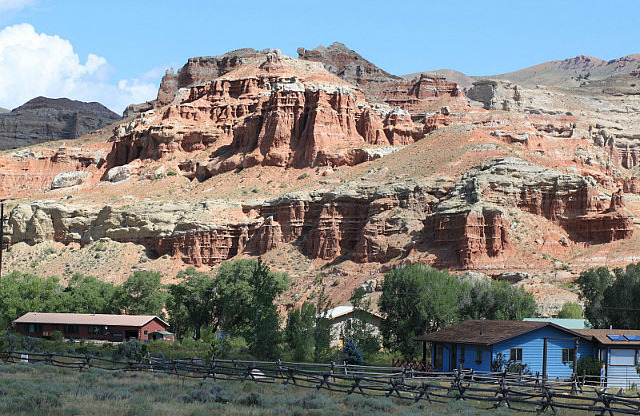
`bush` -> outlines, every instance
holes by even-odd
[[[144,356],[147,353],[148,349],[147,345],[143,344],[138,340],[123,342],[118,345],[111,355],[114,360],[126,360],[141,361]]]
[[[173,171],[168,171],[166,175],[169,176],[177,176],[177,172]]]
[[[590,356],[584,356],[578,361],[577,365],[577,369],[576,373],[579,375],[583,375],[600,376],[600,370],[602,366],[602,361],[594,357]]]
[[[255,392],[250,392],[241,395],[237,398],[235,402],[239,404],[247,406],[263,407],[269,407],[269,401],[266,397],[259,393]]]
[[[299,180],[302,180],[308,177],[309,175],[306,173],[301,174],[297,179]]]
[[[57,342],[62,341],[63,339],[63,335],[61,331],[57,330],[51,334],[51,340]]]

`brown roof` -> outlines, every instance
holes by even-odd
[[[12,322],[17,323],[37,323],[60,324],[104,325],[119,326],[130,326],[139,327],[143,326],[155,318],[159,319],[163,323],[168,326],[170,325],[156,316],[152,315],[122,315],[100,314],[53,313],[29,312]]]
[[[592,337],[581,334],[576,331],[564,328],[549,322],[541,322],[506,320],[467,320],[460,323],[436,332],[428,333],[413,339],[416,341],[460,343],[470,344],[491,345],[543,327],[550,326],[572,335],[588,339]]]
[[[591,336],[595,340],[604,345],[611,345],[636,346],[640,346],[640,341],[630,341],[626,340],[622,341],[614,341],[607,337],[607,335],[631,335],[640,336],[640,330],[611,329],[578,329],[574,331],[581,333],[586,336]]]

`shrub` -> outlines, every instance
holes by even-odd
[[[309,176],[308,173],[304,173],[297,177],[298,180],[302,180],[308,177]]]
[[[576,373],[579,375],[583,375],[600,376],[600,370],[602,366],[602,361],[594,357],[590,356],[584,356],[578,361],[577,365],[577,369]]]
[[[51,340],[54,341],[58,342],[63,340],[63,335],[61,331],[57,330],[51,334]]]
[[[126,360],[141,361],[144,355],[147,353],[148,349],[147,345],[143,344],[140,341],[137,340],[133,341],[124,342],[120,343],[112,353],[112,358],[115,360]]]
[[[237,398],[235,402],[239,404],[247,406],[263,407],[269,407],[269,401],[266,397],[259,393],[255,392],[250,392],[241,395]]]
[[[176,176],[177,174],[177,172],[173,171],[168,171],[166,175],[169,176]]]

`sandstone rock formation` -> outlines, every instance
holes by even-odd
[[[214,150],[207,160],[186,161],[180,168],[189,176],[204,180],[218,173],[258,165],[266,165],[288,167],[353,165],[372,159],[371,153],[366,147],[410,144],[423,136],[423,129],[413,122],[408,112],[382,105],[369,105],[361,91],[327,72],[318,64],[294,60],[274,52],[254,58],[242,58],[242,65],[204,85],[191,87],[183,98],[172,104],[142,115],[127,125],[118,128],[113,139],[113,149],[108,158],[108,167],[120,166],[138,159],[159,159],[171,155],[196,152],[208,149]]]
[[[86,180],[92,176],[92,172],[74,171],[72,172],[62,172],[56,175],[52,181],[51,185],[51,189],[67,188],[68,187],[75,186],[83,184]]]
[[[255,205],[232,204],[210,201],[194,204],[163,204],[141,203],[131,207],[84,207],[47,202],[17,205],[11,213],[8,233],[11,243],[50,241],[86,243],[103,238],[141,244],[157,256],[168,254],[188,264],[212,266],[242,253],[261,255],[286,243],[296,244],[301,252],[311,258],[328,261],[343,257],[364,263],[388,261],[405,257],[412,251],[431,251],[437,256],[436,264],[467,268],[484,261],[497,261],[516,250],[509,237],[510,217],[518,210],[542,216],[566,229],[570,238],[575,241],[607,242],[630,237],[633,233],[633,222],[620,194],[614,195],[610,202],[600,198],[593,180],[579,175],[566,175],[514,158],[500,158],[474,168],[453,185],[430,179],[410,179],[381,185],[376,179],[360,180],[336,186],[333,190],[290,194]]]
[[[458,253],[457,262],[465,266],[469,266],[488,257],[496,257],[514,248],[510,244],[508,231],[510,224],[508,210],[513,209],[524,211],[546,218],[564,227],[574,241],[608,242],[631,237],[634,230],[632,215],[624,209],[624,203],[621,195],[616,195],[609,203],[600,198],[595,181],[591,178],[578,175],[567,175],[514,158],[501,158],[478,166],[468,171],[449,193],[447,198],[434,206],[433,213],[426,221],[426,227],[432,236],[433,245]]]
[[[442,105],[451,105],[457,109],[463,109],[468,107],[468,101],[456,83],[447,81],[444,76],[436,74],[420,74],[410,79],[404,79],[387,73],[337,41],[328,47],[320,46],[312,50],[298,48],[299,59],[322,63],[326,70],[338,76],[346,81],[363,89],[369,99],[373,101],[384,102],[392,106],[397,106],[417,116],[424,116],[424,113],[432,113]]]
[[[10,112],[0,114],[0,150],[16,148],[49,141],[74,139],[110,124],[122,118],[97,102],[89,103],[70,100],[65,98],[53,99],[39,97],[31,100]]]

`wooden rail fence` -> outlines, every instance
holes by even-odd
[[[456,400],[464,400],[474,406],[487,409],[503,407],[522,412],[543,412],[548,410],[567,409],[602,415],[640,414],[640,396],[629,397],[621,390],[616,392],[586,384],[584,379],[544,380],[539,377],[523,374],[458,371],[449,373],[419,371],[412,367],[381,367],[332,364],[253,361],[210,359],[163,359],[146,356],[142,361],[117,361],[100,357],[48,353],[2,352],[0,358],[6,363],[30,362],[82,370],[93,368],[112,371],[133,371],[160,372],[186,378],[202,379],[252,381],[258,383],[289,384],[304,388],[351,394],[388,397],[416,402],[445,403]]]

